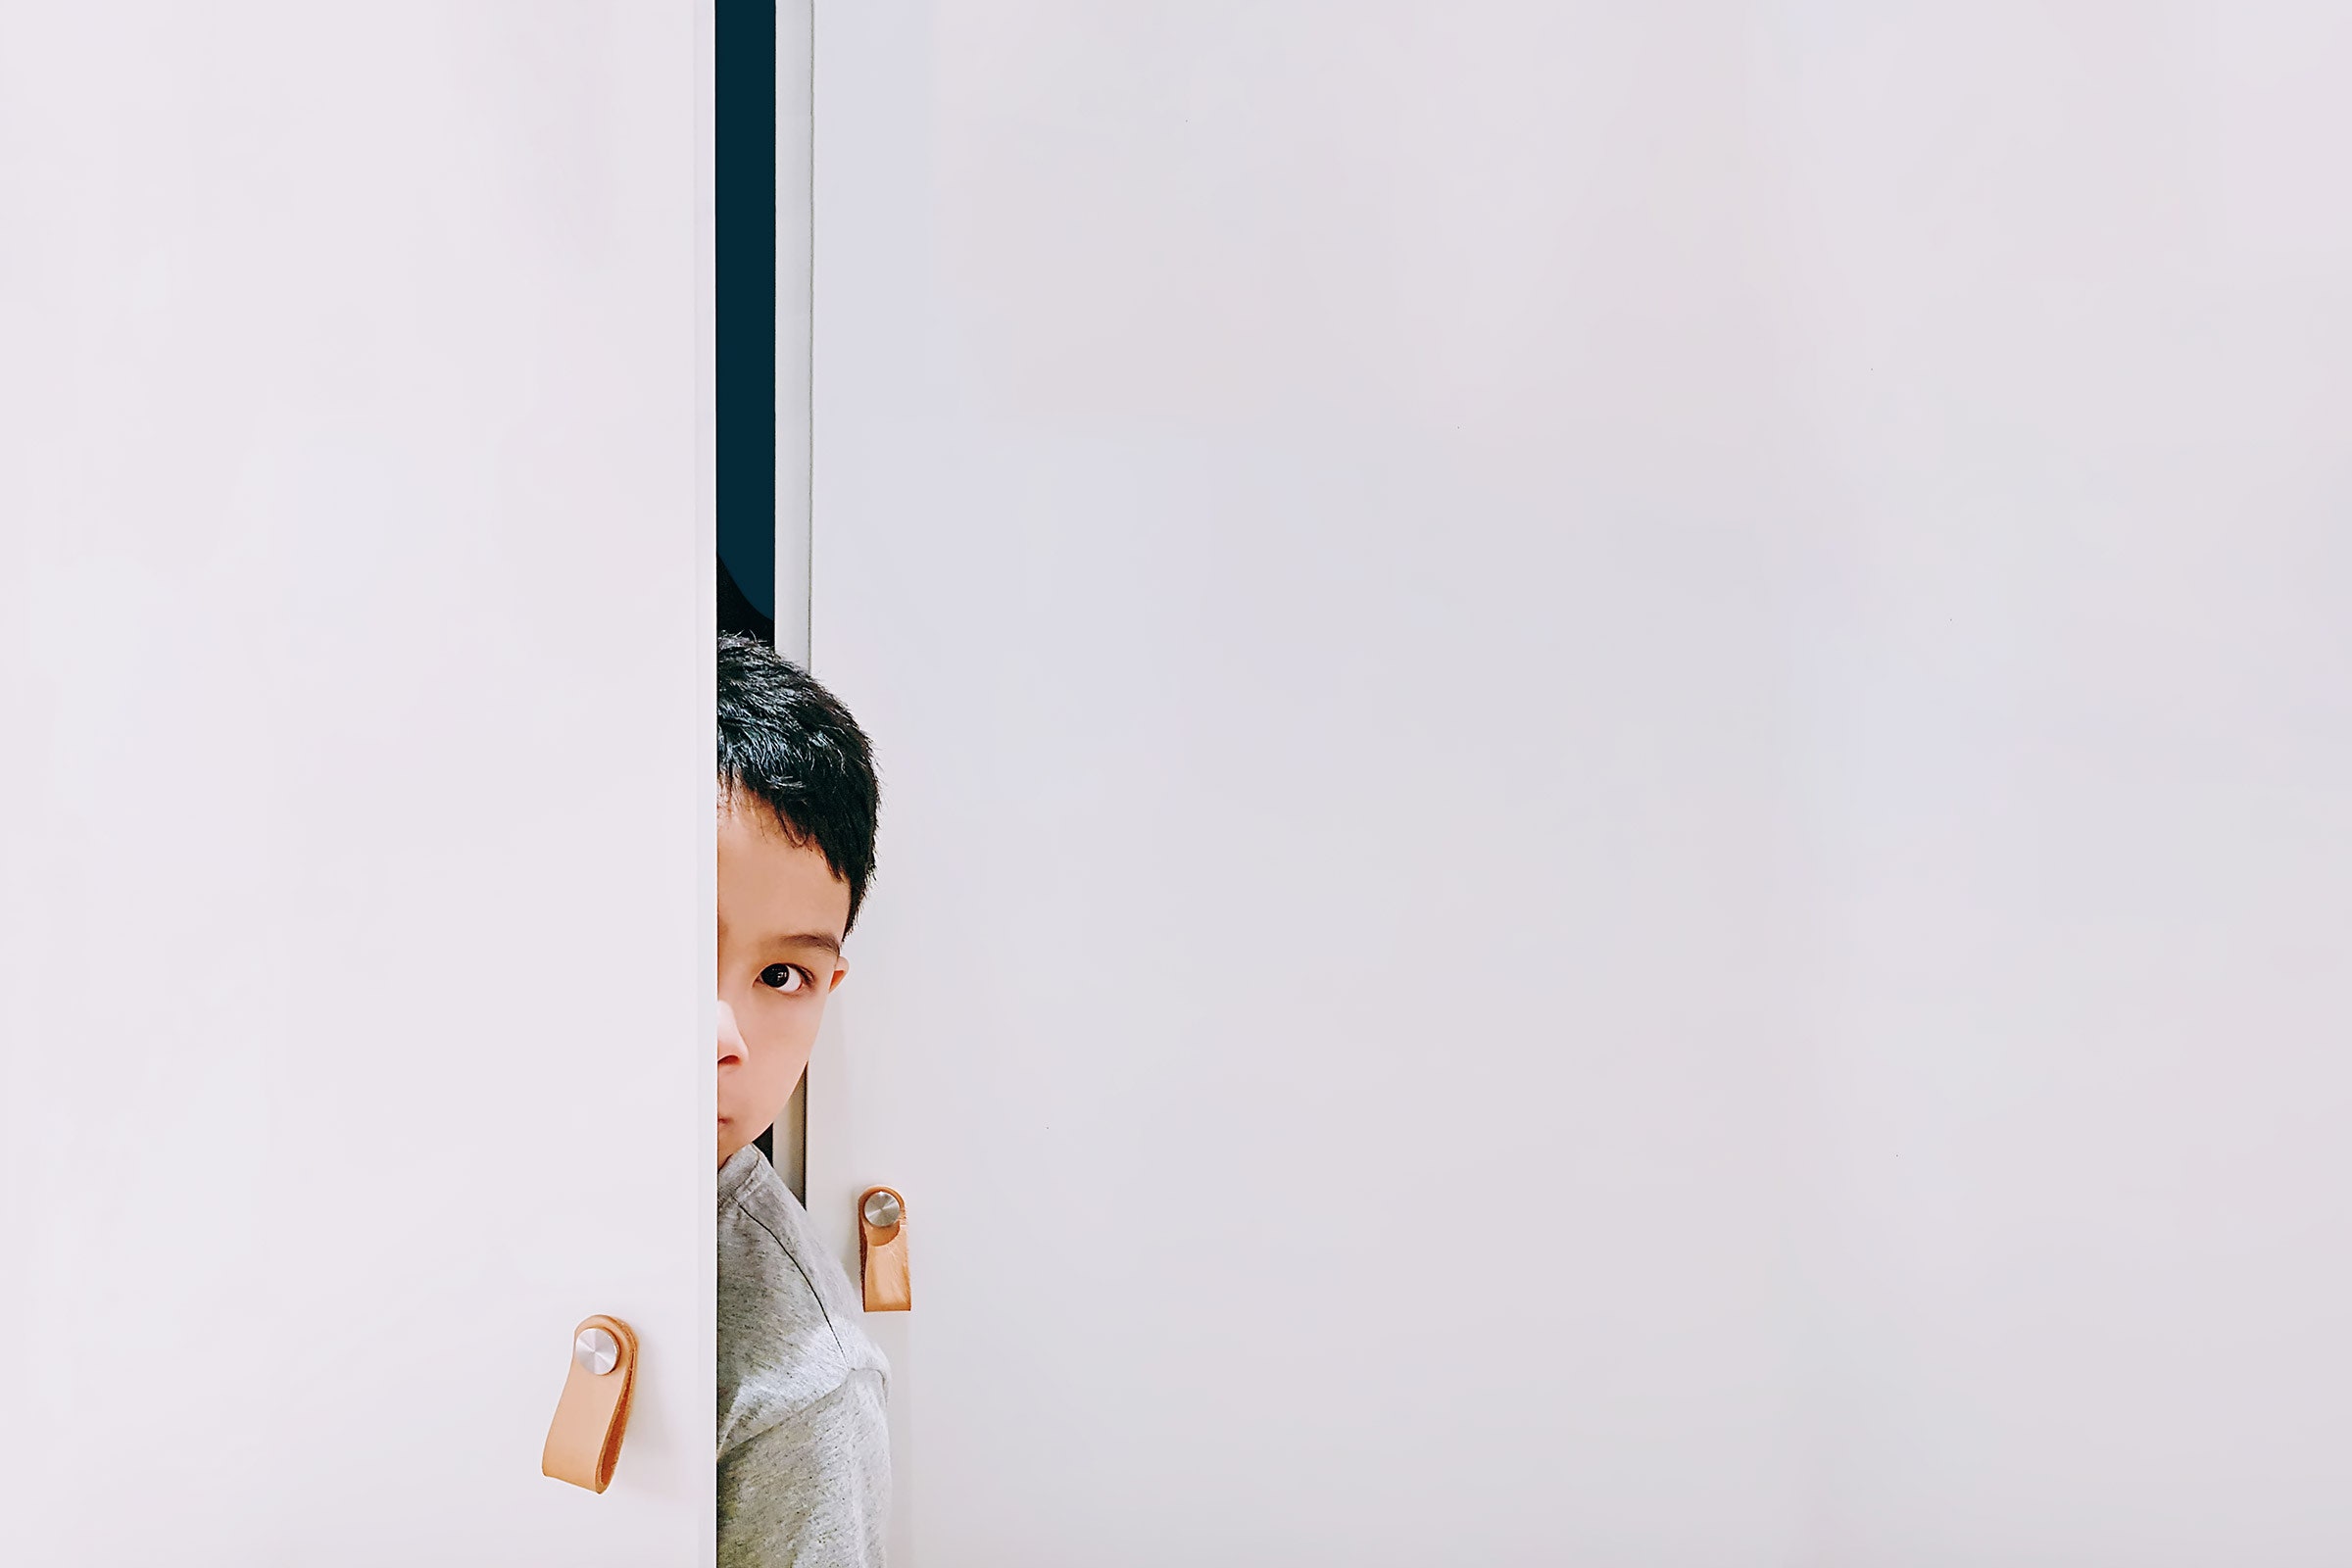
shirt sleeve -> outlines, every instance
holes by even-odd
[[[883,1382],[878,1372],[859,1369],[831,1392],[721,1455],[718,1466],[718,1568],[884,1568],[890,1472]]]

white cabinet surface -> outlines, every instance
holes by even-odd
[[[15,1565],[697,1565],[711,1557],[710,579],[708,16],[688,4],[12,6],[0,20],[0,1325],[13,1364],[0,1405],[0,1559]],[[599,1311],[632,1322],[644,1348],[633,1420],[612,1489],[599,1497],[538,1474],[575,1322]]]
[[[2352,1559],[2352,1269],[2344,1264],[2352,977],[2352,201],[2351,26],[2325,5],[1298,3],[877,0],[818,12],[813,661],[874,731],[887,788],[881,868],[810,1092],[810,1197],[842,1236],[862,1184],[907,1195],[915,1308],[895,1335],[905,1564],[2191,1565]]]

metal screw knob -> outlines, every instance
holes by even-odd
[[[877,1192],[868,1196],[863,1204],[862,1211],[865,1222],[878,1229],[887,1229],[897,1225],[903,1217],[903,1209],[899,1198],[888,1192]]]
[[[574,1353],[575,1364],[594,1375],[601,1376],[610,1373],[617,1363],[618,1346],[613,1334],[603,1328],[588,1328],[575,1337]]]

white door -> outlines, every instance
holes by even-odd
[[[902,1565],[2327,1563],[2352,1554],[2343,1251],[2352,657],[2343,367],[2352,334],[2352,223],[2339,179],[2352,37],[2309,7],[1693,6],[875,3],[817,18],[813,662],[874,733],[886,789],[880,871],[810,1082],[809,1199],[849,1254],[852,1195],[881,1181],[906,1195],[914,1311],[880,1327],[897,1367]]]
[[[0,1559],[15,1564],[697,1564],[711,1554],[710,232],[708,8],[682,4],[229,4],[11,8],[0,24],[0,1333],[13,1356],[0,1413]],[[599,1496],[538,1473],[576,1322],[597,1312],[632,1323],[642,1343],[634,1412],[611,1490]]]

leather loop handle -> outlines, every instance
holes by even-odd
[[[593,1330],[606,1330],[616,1344],[612,1368],[600,1374],[575,1351],[543,1451],[542,1474],[602,1494],[611,1483],[628,1419],[638,1348],[633,1329],[617,1318],[600,1314],[584,1320],[575,1331],[574,1346]]]
[[[870,1312],[910,1310],[910,1290],[907,1256],[906,1207],[903,1195],[888,1187],[873,1187],[859,1196],[858,1212],[863,1310]],[[879,1225],[867,1216],[866,1205],[879,1196],[886,1196],[899,1217],[888,1225]]]

